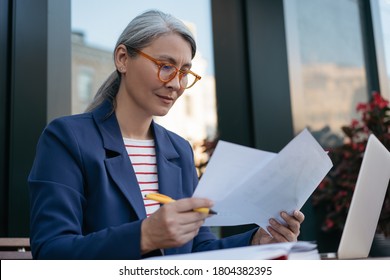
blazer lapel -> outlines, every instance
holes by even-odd
[[[146,213],[141,193],[139,189],[139,185],[124,145],[118,122],[114,113],[110,113],[112,109],[112,103],[106,100],[102,105],[93,112],[93,116],[102,137],[106,155],[105,163],[108,173],[127,199],[134,209],[139,219],[146,218]],[[181,169],[174,161],[180,157],[170,139],[165,129],[157,124],[153,120],[152,127],[154,133],[156,148],[156,156],[158,172],[159,192],[167,195],[175,199],[183,198],[182,186]]]
[[[118,122],[114,113],[110,114],[112,109],[112,105],[109,101],[105,101],[100,107],[93,112],[94,119],[100,131],[103,140],[103,144],[106,151],[105,165],[108,173],[127,199],[134,209],[139,219],[146,218],[146,213],[142,197],[137,180],[126,150],[123,141]]]

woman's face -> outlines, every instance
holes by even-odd
[[[159,68],[156,63],[138,54],[136,57],[127,56],[124,75],[122,75],[122,87],[125,91],[119,94],[124,94],[132,110],[136,109],[148,117],[153,116],[163,116],[167,114],[175,102],[182,94],[184,90],[180,86],[178,74],[170,81],[165,83],[159,80],[157,73]],[[179,69],[188,70],[191,66],[191,49],[190,44],[177,34],[168,34],[158,38],[151,44],[140,51],[161,62],[169,63],[174,65]]]

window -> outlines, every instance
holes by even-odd
[[[294,129],[297,133],[305,127],[309,128],[323,146],[332,146],[340,144],[342,140],[341,127],[350,123],[353,118],[357,117],[355,108],[357,103],[367,101],[368,94],[360,15],[359,0],[284,0],[286,24],[291,95]]]
[[[211,8],[210,0],[192,1],[187,0],[178,2],[174,0],[160,1],[156,0],[150,1],[139,1],[117,0],[113,6],[113,1],[105,0],[98,1],[92,0],[78,0],[72,2],[72,114],[83,112],[102,83],[115,69],[113,61],[113,49],[117,39],[129,21],[139,14],[150,9],[158,9],[171,14],[184,21],[193,32],[196,38],[198,50],[193,62],[193,71],[202,76],[201,81],[191,88],[185,91],[183,96],[179,99],[167,115],[156,119],[156,121],[194,143],[202,141],[203,139],[215,137],[217,123],[215,99],[215,90],[212,43]],[[189,13],[188,7],[192,7]],[[90,6],[94,7],[92,12]]]
[[[86,68],[82,67],[79,71],[79,73],[77,79],[77,91],[78,95],[73,97],[77,100],[72,100],[73,102],[73,109],[80,112],[84,111],[91,99],[93,95],[92,88],[92,84],[94,72],[92,68]]]
[[[375,0],[370,2],[371,4],[375,42],[376,52],[377,56],[378,70],[381,94],[388,100],[390,99],[390,0]]]

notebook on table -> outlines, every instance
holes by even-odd
[[[383,204],[390,178],[390,153],[378,139],[374,135],[370,135],[363,158],[355,188],[352,198],[350,207],[337,252],[331,253],[321,253],[321,259],[352,259],[367,258],[370,250],[377,226],[381,210]]]

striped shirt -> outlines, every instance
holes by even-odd
[[[123,138],[126,149],[134,170],[140,189],[141,193],[143,197],[149,193],[157,193],[159,189],[158,184],[158,179],[156,159],[155,145],[154,140],[136,140],[127,138]],[[144,198],[144,203],[146,211],[148,217],[157,210],[161,205],[157,202]]]

